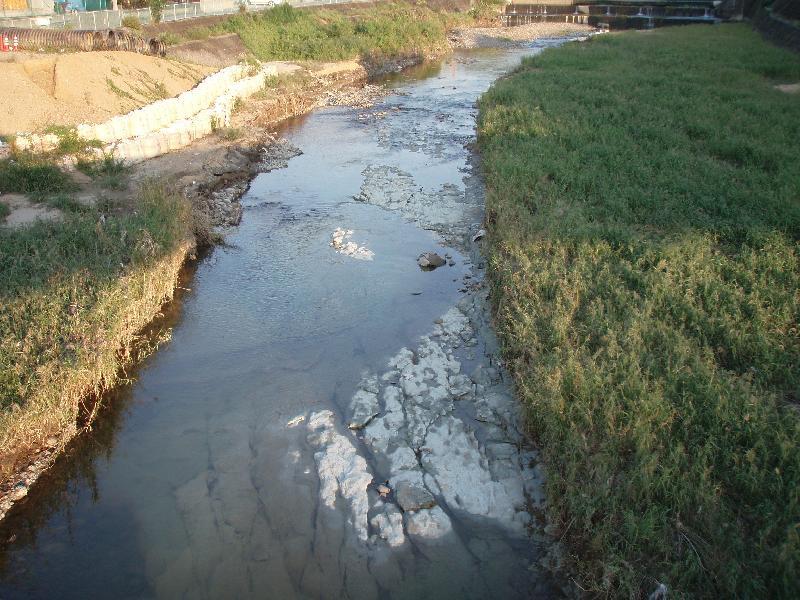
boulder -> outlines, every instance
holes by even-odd
[[[424,270],[432,270],[446,264],[446,260],[436,253],[434,252],[428,252],[420,255],[417,261],[418,265]]]
[[[400,506],[405,512],[431,508],[436,505],[436,501],[433,495],[424,487],[406,481],[402,481],[398,483],[395,496]]]

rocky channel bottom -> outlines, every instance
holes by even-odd
[[[364,373],[356,391],[340,414],[324,409],[289,421],[291,426],[305,426],[320,482],[320,503],[324,508],[344,510],[351,537],[367,551],[391,559],[392,552],[408,547],[425,552],[438,546],[479,564],[490,546],[481,546],[480,531],[494,530],[499,538],[526,540],[535,535],[533,516],[543,502],[542,479],[535,450],[527,443],[522,430],[522,414],[498,355],[498,345],[491,325],[487,290],[483,282],[483,264],[476,241],[468,244],[475,259],[471,273],[465,276],[463,299],[437,319],[415,347],[400,349],[379,372]],[[423,228],[435,230],[444,238],[461,246],[474,235],[482,198],[477,180],[470,178],[466,192],[451,185],[427,194],[415,185],[413,175],[384,167],[368,167],[358,200],[399,212]],[[343,254],[341,237],[353,232],[336,230],[331,246]]]
[[[476,357],[480,339],[484,348],[496,348],[486,313],[486,291],[471,294],[437,320],[432,331],[412,350],[403,347],[390,361],[385,372],[365,376],[352,399],[347,425],[356,435],[339,432],[334,413],[328,410],[313,413],[308,417],[309,442],[314,446],[322,502],[333,509],[338,494],[350,505],[349,523],[363,542],[401,546],[410,538],[417,542],[433,542],[452,533],[452,516],[466,516],[492,521],[513,535],[526,536],[531,522],[531,509],[541,504],[541,478],[535,452],[524,444],[518,408],[494,352],[484,350]],[[363,457],[358,448],[363,445],[367,451]]]

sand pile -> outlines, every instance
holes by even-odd
[[[214,69],[168,59],[125,52],[92,52],[80,53],[49,54],[21,53],[3,56],[0,62],[0,81],[2,81],[3,109],[0,113],[0,136],[26,131],[40,131],[49,125],[74,125],[80,123],[98,123],[116,115],[123,114],[159,99],[174,96],[191,88]]]

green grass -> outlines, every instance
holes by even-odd
[[[74,127],[51,125],[44,129],[43,133],[55,135],[58,139],[58,145],[51,154],[55,156],[77,155],[85,153],[88,149],[99,148],[103,145],[97,140],[87,140],[80,137]]]
[[[139,31],[143,30],[143,25],[137,16],[133,15],[129,15],[124,17],[121,22],[122,27]]]
[[[197,26],[186,30],[182,35],[182,39],[189,41],[196,41],[205,40],[214,35],[214,30],[208,27],[202,26]]]
[[[468,13],[433,10],[424,2],[401,1],[349,8],[345,11],[333,9],[296,9],[285,3],[265,11],[234,15],[215,25],[190,28],[169,42],[204,40],[210,37],[230,33],[238,34],[247,49],[259,60],[313,60],[332,61],[354,59],[378,60],[382,58],[443,53],[449,49],[446,34],[451,27],[494,21],[503,6],[502,0],[477,0]]]
[[[171,295],[183,254],[176,251],[191,233],[191,216],[185,199],[156,182],[147,182],[138,191],[135,211],[108,210],[101,216],[99,209],[76,206],[61,206],[66,211],[59,221],[40,221],[23,228],[0,228],[0,362],[0,478],[5,478],[18,462],[48,435],[67,435],[74,426],[86,394],[102,392],[114,383],[128,347],[138,330],[155,316],[164,298]],[[56,196],[52,202],[70,201]]]
[[[127,187],[130,171],[130,167],[120,160],[115,159],[112,155],[106,155],[99,159],[79,159],[76,164],[77,169],[96,180],[102,187],[114,190],[120,190]]]
[[[180,43],[182,38],[177,34],[170,32],[164,32],[159,35],[159,40],[168,46],[172,46]]]
[[[240,128],[234,127],[224,127],[216,131],[217,135],[222,139],[226,141],[232,142],[238,140],[244,135],[244,131]]]
[[[13,192],[26,194],[36,197],[40,197],[44,195],[70,191],[75,187],[70,177],[58,167],[44,158],[29,154],[20,153],[11,158],[0,160],[0,193],[6,193]]]
[[[394,2],[361,8],[354,14],[346,14],[332,10],[300,10],[284,4],[262,12],[234,16],[215,27],[214,33],[237,33],[247,48],[260,60],[341,60],[374,56],[392,56],[424,53],[428,51],[442,51],[447,48],[446,29],[458,17],[433,11],[424,6],[401,2]]]
[[[547,469],[548,520],[554,536],[568,547],[561,559],[579,586],[601,596],[640,597],[664,582],[675,597],[795,598],[800,594],[800,336],[797,325],[800,312],[800,101],[773,88],[775,83],[800,81],[800,57],[768,45],[745,26],[688,27],[606,36],[542,53],[494,86],[480,101],[479,137],[487,183],[487,221],[490,231],[490,273],[500,335]]]

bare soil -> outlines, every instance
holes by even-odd
[[[40,131],[50,125],[71,126],[80,123],[97,123],[119,114],[123,114],[159,99],[177,95],[191,88],[214,69],[208,66],[192,65],[173,60],[127,52],[101,52],[46,54],[21,52],[0,56],[0,79],[3,83],[3,109],[0,113],[0,135],[12,135],[19,132]]]
[[[167,53],[167,57],[187,62],[218,68],[224,67],[239,63],[248,56],[249,52],[237,34],[233,33],[225,35],[212,37],[207,39],[187,42],[169,47]]]
[[[792,84],[782,84],[774,86],[776,89],[785,93],[794,94],[800,94],[800,83],[794,83]]]

